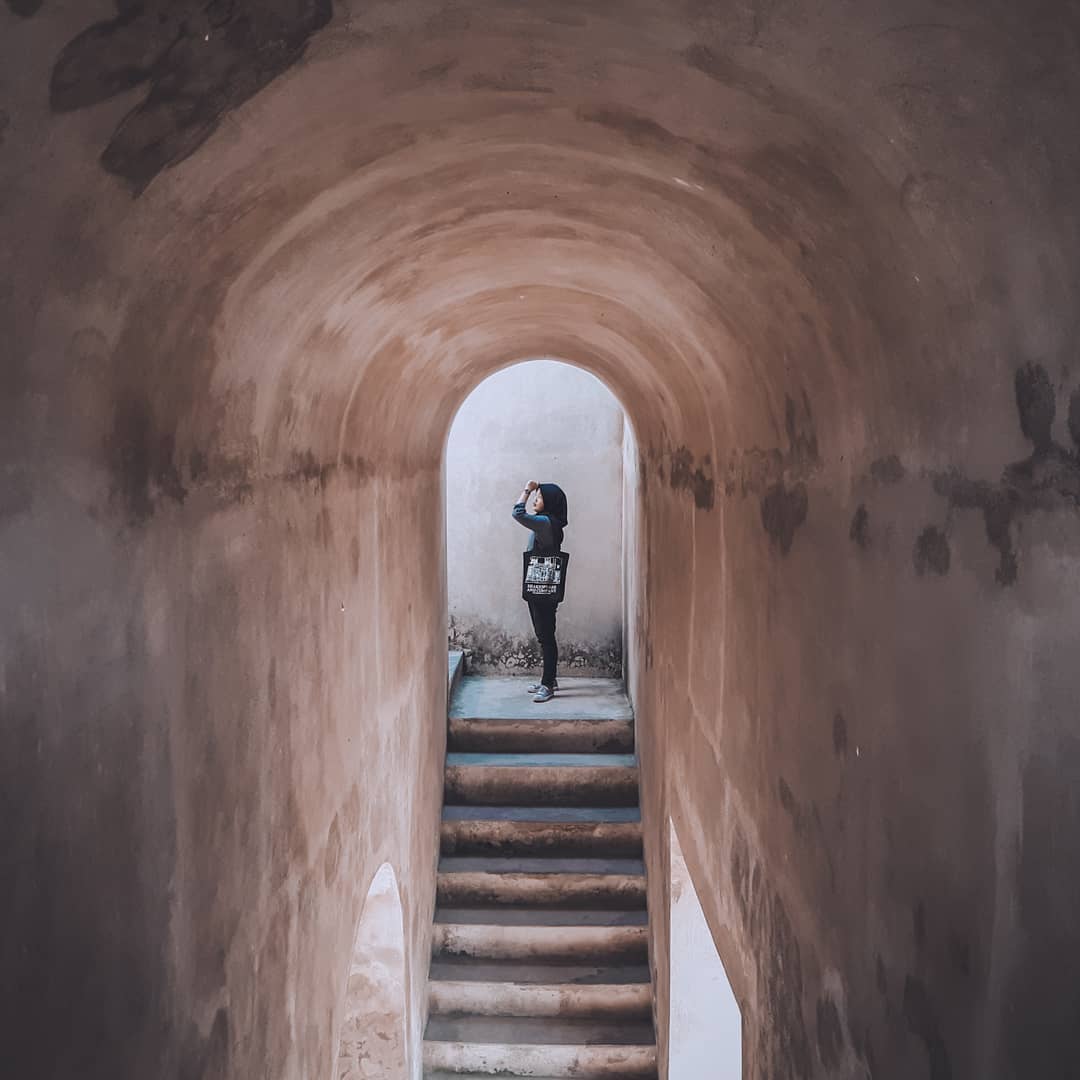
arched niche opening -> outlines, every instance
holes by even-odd
[[[717,949],[678,838],[674,823],[669,818],[670,866],[670,984],[668,1055],[668,1080],[739,1080],[743,1077],[742,1012]]]
[[[402,906],[395,872],[389,863],[383,863],[375,874],[363,906],[354,941],[346,991],[343,1020],[333,1080],[406,1080],[409,1074],[406,1017],[406,964]]]
[[[625,608],[624,536],[633,523],[624,521],[626,473],[633,477],[635,448],[632,430],[621,403],[604,382],[582,367],[551,359],[532,359],[503,368],[480,382],[460,406],[448,435],[445,456],[448,618],[449,649],[468,651],[471,671],[484,674],[523,674],[539,665],[539,653],[520,594],[521,553],[529,536],[509,518],[514,499],[528,480],[559,483],[567,493],[571,515],[564,545],[573,555],[567,604],[560,611],[560,669],[582,675],[622,678]]]

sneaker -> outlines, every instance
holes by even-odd
[[[543,688],[544,684],[538,682],[534,684],[530,684],[527,688],[527,692],[531,695],[535,695]],[[560,687],[556,678],[552,690],[558,690]]]
[[[534,703],[544,703],[553,699],[554,695],[553,690],[545,686],[541,685],[533,699]]]

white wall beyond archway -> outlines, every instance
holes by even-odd
[[[529,535],[511,520],[512,503],[526,481],[558,482],[567,493],[570,517],[564,547],[572,553],[567,598],[559,612],[560,667],[586,674],[618,676],[622,674],[623,445],[626,426],[622,406],[601,380],[578,367],[553,360],[533,360],[513,365],[485,379],[463,403],[451,428],[446,453],[448,603],[451,647],[469,650],[471,670],[513,674],[530,670],[540,661],[527,610],[520,597],[521,554]]]
[[[409,1075],[406,1023],[406,977],[402,906],[395,872],[389,863],[384,863],[375,874],[364,904],[356,933],[347,986],[345,1012],[333,1080],[405,1080]]]

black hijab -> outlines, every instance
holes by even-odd
[[[544,503],[543,514],[548,517],[552,525],[553,541],[556,549],[561,547],[564,529],[568,521],[568,512],[566,495],[558,485],[550,483],[541,483],[539,487]]]

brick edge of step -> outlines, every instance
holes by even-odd
[[[550,983],[545,984],[481,981],[433,980],[429,983],[429,1010],[432,1016],[493,1016],[646,1020],[652,1018],[652,992],[650,983],[604,984]]]
[[[611,1077],[620,1080],[655,1080],[657,1067],[656,1045],[607,1045],[476,1043],[424,1041],[423,1062],[425,1071],[442,1071],[454,1074],[467,1074],[565,1078],[569,1080],[604,1080]]]
[[[538,961],[569,960],[625,960],[630,963],[647,961],[648,931],[646,926],[591,927],[587,926],[543,926],[466,923],[459,924],[441,923],[433,927],[432,956],[442,958],[469,957],[489,959],[534,959]]]

